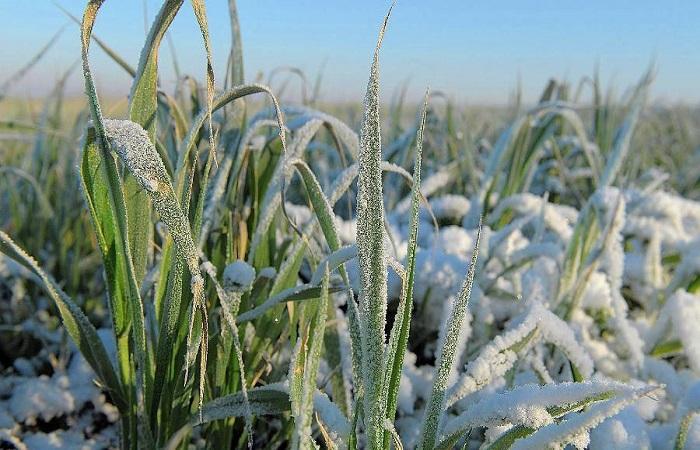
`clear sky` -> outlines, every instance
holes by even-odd
[[[638,78],[654,59],[658,68],[653,94],[658,101],[700,103],[700,0],[588,0],[584,1],[522,0],[398,0],[392,16],[381,56],[382,90],[386,98],[408,80],[410,97],[419,98],[426,86],[449,93],[457,100],[475,104],[505,104],[520,79],[526,101],[534,101],[550,76],[577,82],[583,75],[591,75],[597,63],[604,81],[622,91]],[[327,100],[358,101],[362,99],[377,31],[390,2],[381,0],[239,0],[238,5],[242,31],[247,82],[279,66],[295,66],[304,70],[312,81],[323,66],[322,98]],[[41,96],[49,90],[62,73],[79,59],[79,30],[49,0],[0,0],[0,84],[19,68],[65,24],[63,35],[45,58],[11,93],[20,96]],[[161,2],[154,0],[107,0],[98,17],[94,33],[135,66],[146,34],[144,17],[153,18]],[[204,71],[202,41],[188,0],[172,26],[171,36],[183,71],[201,78]],[[222,80],[230,41],[227,0],[208,0],[207,5],[217,77]],[[128,94],[129,78],[94,45],[91,63],[102,92],[109,95]],[[173,85],[172,60],[166,43],[161,52],[161,80],[166,88]],[[79,17],[86,0],[55,0]],[[70,93],[79,94],[82,88],[81,72],[75,69],[69,84]]]

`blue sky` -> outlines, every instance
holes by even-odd
[[[599,65],[603,80],[621,91],[639,78],[653,58],[658,68],[653,94],[658,101],[700,103],[700,0],[537,1],[517,0],[468,1],[448,0],[399,0],[392,16],[381,57],[382,87],[386,99],[407,80],[410,98],[419,98],[426,86],[449,93],[458,101],[476,104],[505,104],[520,79],[526,101],[535,101],[550,76],[575,82]],[[389,1],[376,0],[332,1],[292,0],[239,0],[238,4],[242,30],[247,81],[280,66],[298,66],[313,80],[323,66],[322,98],[329,100],[361,101],[376,35]],[[62,26],[67,25],[56,46],[12,93],[19,96],[42,96],[79,56],[79,30],[48,0],[0,0],[0,83],[21,66]],[[95,33],[135,66],[145,37],[144,12],[152,20],[161,2],[153,0],[107,0],[98,17]],[[182,70],[199,77],[204,73],[202,42],[188,1],[170,31]],[[222,80],[230,41],[226,0],[208,0],[207,5],[212,38],[216,75]],[[91,60],[101,91],[108,95],[128,94],[129,78],[95,46]],[[171,58],[166,44],[161,51],[162,82],[166,88],[174,83]],[[55,0],[79,17],[85,0]],[[81,72],[76,69],[69,84],[70,93],[79,94],[82,88]]]

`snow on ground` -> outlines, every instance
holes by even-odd
[[[684,418],[688,416],[688,449],[700,442],[700,338],[697,325],[700,320],[700,296],[684,290],[690,277],[700,270],[700,207],[695,203],[667,194],[609,189],[593,196],[601,230],[598,264],[590,272],[576,308],[567,320],[561,320],[562,298],[557,298],[566,254],[579,212],[528,194],[505,200],[485,219],[477,279],[471,299],[457,368],[452,375],[443,432],[467,422],[484,430],[480,438],[491,443],[515,424],[542,427],[544,436],[567,436],[567,428],[552,417],[547,407],[582,392],[580,384],[573,384],[569,360],[585,378],[601,383],[587,388],[593,392],[607,386],[657,385],[662,389],[639,399],[623,396],[574,416],[584,431],[566,438],[569,442],[595,449],[669,448]],[[65,363],[46,375],[36,358],[16,358],[10,373],[0,378],[0,443],[22,449],[99,448],[117,444],[117,412],[93,381],[94,373],[72,345]],[[422,208],[414,297],[415,306],[412,333],[414,351],[407,352],[399,390],[397,430],[409,448],[416,443],[425,405],[430,396],[437,335],[456,299],[472,255],[477,230],[462,225],[471,204],[463,197],[446,195],[430,200],[431,209],[441,226],[436,229],[427,208]],[[389,214],[387,251],[401,261],[406,257],[407,215]],[[225,268],[224,278],[229,286],[249,286],[256,272],[242,262]],[[30,319],[22,326],[33,333],[42,333],[56,355],[60,353],[60,333],[46,331],[39,320]],[[354,243],[355,221],[336,218],[343,243]],[[307,208],[287,206],[299,225],[312,220]],[[399,298],[401,285],[398,276],[389,277],[390,306]],[[493,223],[510,205],[513,224],[494,230]],[[662,258],[677,254],[678,264],[674,272],[663,269]],[[108,329],[99,331],[111,355],[115,354]],[[352,283],[357,286],[356,261],[347,264]],[[669,354],[658,354],[661,345],[679,343]],[[534,438],[518,443],[524,448],[541,442]],[[8,278],[27,276],[14,269]],[[551,386],[560,389],[558,393],[543,391]],[[4,271],[13,269],[4,261]]]
[[[458,417],[466,421],[473,416],[485,429],[482,438],[492,442],[516,423],[550,424],[552,437],[562,432],[534,397],[509,413],[504,408],[518,389],[528,392],[542,383],[565,383],[573,380],[568,361],[572,361],[586,378],[625,382],[628,386],[643,384],[662,388],[638,399],[623,397],[594,409],[596,416],[576,418],[584,425],[583,434],[570,437],[569,442],[593,449],[671,448],[683,416],[700,408],[693,400],[700,380],[700,297],[683,289],[700,270],[700,204],[670,194],[609,188],[596,193],[591,201],[600,230],[594,251],[598,258],[586,280],[575,309],[566,321],[560,319],[564,301],[556,296],[564,273],[563,266],[580,212],[570,207],[553,204],[528,193],[501,200],[485,221],[477,282],[470,303],[469,336],[448,405],[454,405],[447,415],[446,423]],[[465,226],[470,204],[464,197],[447,195],[429,199],[432,211],[441,226],[436,230],[427,208],[421,207],[414,297],[415,306],[412,333],[436,336],[466,274],[477,230]],[[435,344],[428,338],[418,354],[407,353],[399,392],[397,430],[409,449],[415,442],[431,387]],[[398,232],[393,245],[405,249],[409,215],[388,212],[389,226]],[[700,421],[695,414],[690,423],[687,449],[700,442]],[[338,220],[344,243],[353,243],[354,222]],[[508,209],[513,216],[509,224],[495,232],[490,226]],[[655,354],[653,349],[676,340],[682,344],[668,354]],[[400,296],[400,282],[395,277],[389,284],[390,304]],[[661,259],[675,254],[679,261],[675,270],[664,269]],[[479,406],[492,395],[504,395],[500,408],[489,402],[488,411]],[[538,336],[518,350],[511,349],[536,328]],[[356,278],[357,270],[351,262],[349,274]]]
[[[36,357],[14,365],[16,374],[0,377],[0,448],[13,448],[31,450],[71,449],[88,450],[110,448],[118,446],[117,422],[119,415],[115,406],[110,403],[94,381],[94,372],[73,345],[68,345],[68,362],[66,367],[56,366],[53,375],[42,374],[36,377],[37,366],[44,366]],[[107,348],[114,348],[114,343],[110,341],[110,331],[102,328],[99,332]],[[52,346],[55,354],[62,353],[57,346]]]

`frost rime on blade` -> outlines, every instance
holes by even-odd
[[[363,378],[365,391],[364,402],[365,427],[367,433],[367,448],[380,448],[383,444],[385,408],[383,397],[385,330],[387,307],[387,265],[384,248],[384,211],[382,185],[380,120],[379,113],[379,51],[391,10],[389,10],[380,31],[375,51],[365,99],[364,114],[360,137],[359,171],[357,203],[357,239],[361,286],[360,301]]]
[[[204,295],[204,280],[199,269],[199,256],[190,229],[189,224],[180,206],[165,167],[147,133],[141,126],[133,121],[105,119],[104,124],[106,136],[112,148],[119,156],[143,189],[147,191],[156,210],[172,235],[174,243],[185,261],[191,274],[191,289],[194,303],[188,331],[188,347],[186,371],[193,362],[196,352],[192,352],[194,315],[196,309],[200,310],[202,318],[201,336],[199,338],[201,353],[200,364],[202,369],[200,375],[200,412],[204,396],[204,384],[206,368],[208,332],[208,321]]]

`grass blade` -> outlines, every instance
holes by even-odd
[[[297,385],[297,395],[293,395],[290,387],[290,396],[295,423],[295,432],[294,441],[298,444],[298,448],[304,449],[313,448],[312,441],[311,426],[313,421],[314,399],[314,394],[316,390],[316,380],[320,363],[324,331],[326,323],[327,309],[329,298],[329,274],[328,264],[325,264],[320,300],[317,305],[316,312],[310,326],[307,336],[299,338],[299,352],[296,359],[298,365],[300,358],[300,352],[304,352],[303,359],[303,367],[292,367],[295,371],[292,375],[291,386]],[[302,372],[298,373],[300,368]]]
[[[26,75],[46,54],[55,43],[63,32],[65,27],[60,28],[40,50],[22,67],[3,82],[0,86],[0,102],[4,99],[9,89]]]
[[[127,397],[111,363],[105,348],[94,327],[76,304],[61,290],[53,279],[41,269],[36,261],[28,255],[4,232],[0,231],[0,251],[32,271],[41,280],[41,286],[56,304],[66,329],[80,351],[97,375],[104,386],[109,392],[120,411],[128,411]]]
[[[389,340],[389,352],[387,372],[387,384],[389,396],[387,402],[386,418],[393,422],[396,414],[397,400],[404,358],[407,347],[412,313],[418,227],[418,217],[421,198],[420,187],[424,128],[426,119],[429,91],[426,91],[421,115],[421,119],[416,138],[416,151],[412,184],[411,199],[411,212],[409,228],[408,245],[406,260],[406,268],[407,276],[402,291],[403,293],[395,317]],[[385,447],[389,444],[390,433],[385,433],[384,442]]]
[[[94,35],[91,35],[91,39],[118,65],[121,67],[132,77],[136,77],[136,70],[118,54],[103,41]],[[80,20],[61,5],[57,3],[54,3],[58,9],[79,26],[81,24]]]
[[[379,113],[379,52],[386,27],[391,12],[390,8],[383,22],[375,49],[365,101],[360,143],[357,207],[357,231],[358,255],[361,285],[359,304],[361,317],[360,321],[362,345],[365,426],[368,448],[377,449],[383,446],[385,407],[386,398],[382,398],[384,390],[384,355],[385,339],[384,330],[386,321],[387,299],[387,266],[384,247],[384,212],[382,188],[380,120]]]
[[[290,410],[289,394],[285,391],[283,387],[274,385],[273,384],[248,390],[248,399],[252,413],[256,415],[276,415],[281,414]],[[218,398],[206,403],[202,408],[202,414],[193,416],[190,422],[194,425],[200,425],[206,423],[231,417],[244,417],[246,413],[244,399],[242,393],[239,392],[234,394]]]
[[[229,59],[230,69],[229,67],[230,81],[230,86],[236,86],[244,84],[244,72],[243,55],[242,42],[236,2],[235,0],[229,0],[228,4],[229,8],[230,23],[231,29],[231,47]]]
[[[202,35],[206,56],[206,75],[207,97],[207,106],[206,110],[209,129],[210,160],[216,161],[213,124],[212,121],[212,110],[214,95],[214,73],[212,63],[211,48],[206,13],[205,1],[201,0],[190,0]]]
[[[164,165],[155,147],[150,140],[146,131],[138,124],[125,120],[105,120],[105,132],[112,147],[122,160],[140,186],[149,196],[156,210],[167,227],[179,252],[183,257],[191,275],[191,290],[193,298],[193,307],[188,336],[188,349],[192,343],[192,328],[196,309],[201,313],[202,323],[200,348],[201,352],[200,359],[200,406],[203,401],[208,335],[207,313],[204,295],[204,281],[199,269],[199,257],[190,228],[188,220],[183,213]],[[192,362],[187,361],[186,372]]]
[[[439,339],[441,343],[439,353],[436,359],[436,365],[432,389],[426,410],[421,433],[422,438],[420,448],[428,450],[433,448],[436,444],[439,423],[445,408],[445,396],[449,377],[463,320],[466,315],[469,300],[476,271],[476,267],[482,228],[480,222],[468,273],[461,290],[446,324],[444,328],[439,331],[441,335]]]
[[[184,0],[167,0],[162,5],[150,29],[145,43],[141,53],[138,68],[130,91],[129,119],[140,125],[147,131],[150,141],[155,144],[156,134],[156,116],[158,105],[158,58],[160,45],[165,34],[182,4]],[[151,206],[147,195],[133,178],[127,175],[124,181],[124,189],[127,200],[127,208],[130,242],[137,279],[141,280],[144,276],[153,232],[151,217]]]
[[[98,12],[104,0],[91,0],[86,6],[81,27],[81,52],[86,91],[94,128],[94,139],[90,137],[89,129],[86,137],[83,155],[84,163],[90,164],[90,159],[100,167],[101,173],[89,187],[83,182],[97,233],[101,243],[103,255],[108,255],[113,251],[120,268],[121,276],[112,280],[113,285],[128,286],[128,298],[110,298],[113,311],[122,316],[115,319],[126,324],[129,310],[134,334],[136,369],[132,367],[129,358],[129,345],[128,334],[118,334],[118,328],[114,330],[120,356],[123,383],[130,386],[133,382],[132,372],[136,373],[135,391],[136,401],[130,403],[136,410],[138,427],[128,424],[129,431],[138,435],[133,437],[133,441],[145,446],[152,446],[152,438],[147,417],[146,399],[149,395],[151,384],[148,373],[150,369],[147,356],[143,304],[140,297],[132,255],[130,251],[130,244],[126,205],[115,162],[111,155],[97,93],[89,65],[89,48],[93,26]],[[100,203],[89,198],[92,188],[102,191]],[[130,418],[128,413],[123,419],[128,422]],[[103,203],[106,192],[109,201]],[[88,174],[96,172],[88,168]]]

